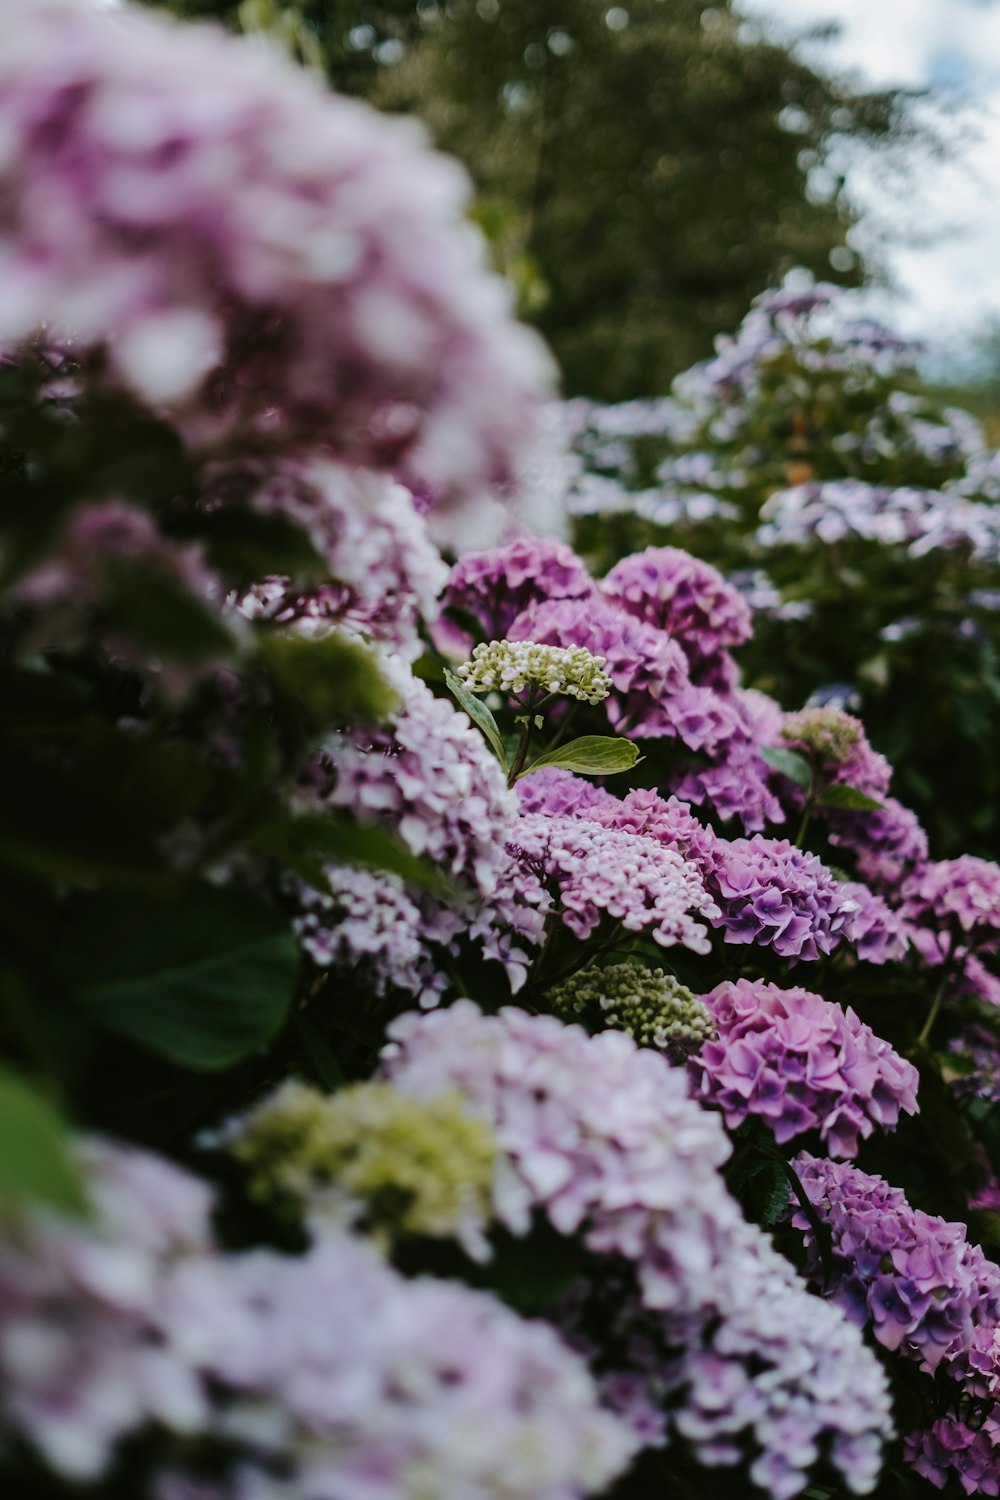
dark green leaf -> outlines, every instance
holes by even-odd
[[[265,630],[260,633],[260,654],[273,682],[275,693],[286,710],[294,714],[309,732],[349,723],[385,721],[397,704],[397,697],[382,677],[373,651],[336,633],[313,639]]]
[[[40,1202],[67,1213],[79,1215],[86,1211],[86,1199],[78,1172],[71,1158],[64,1124],[50,1102],[29,1083],[6,1068],[0,1068],[0,1138],[4,1142],[0,1155],[0,1203]]]
[[[812,771],[807,761],[800,755],[795,752],[780,748],[765,747],[759,750],[760,757],[771,767],[790,779],[804,791],[808,792],[812,784]]]
[[[460,706],[481,731],[493,750],[504,770],[509,769],[502,737],[494,716],[485,704],[467,690],[455,674],[447,670],[444,673],[446,685]]]
[[[304,529],[279,515],[265,515],[246,508],[220,507],[217,511],[198,514],[196,536],[207,545],[209,561],[235,585],[246,584],[271,574],[286,575],[296,579],[320,579],[329,575],[329,567],[313,546]]]
[[[544,767],[556,767],[586,775],[612,775],[631,769],[639,759],[638,747],[627,739],[608,736],[589,735],[581,737],[538,757],[520,774],[524,775]]]
[[[206,658],[232,655],[235,644],[234,638],[219,612],[187,590],[178,580],[154,568],[120,566],[109,570],[110,606],[130,637],[147,652],[194,664]]]
[[[876,810],[883,807],[883,803],[852,786],[840,783],[834,783],[825,790],[819,799],[819,806],[857,810]]]
[[[304,860],[320,871],[324,862],[344,863],[393,872],[410,884],[442,894],[448,891],[447,881],[431,863],[412,854],[400,840],[380,825],[356,822],[345,815],[331,813],[265,819],[252,830],[248,841],[259,852],[300,872],[300,863]]]
[[[87,934],[90,947],[101,955],[90,966],[79,997],[91,1020],[181,1064],[198,1069],[221,1069],[257,1051],[275,1035],[285,1019],[299,970],[299,952],[287,920],[272,910],[232,892],[203,886],[169,905],[113,900],[104,901]]]

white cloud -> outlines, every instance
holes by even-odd
[[[808,46],[810,60],[827,69],[847,69],[873,85],[958,85],[967,106],[954,158],[942,163],[922,162],[915,195],[905,206],[886,201],[876,173],[859,162],[848,166],[848,185],[878,221],[907,218],[912,242],[901,237],[887,247],[888,268],[903,295],[890,303],[879,293],[873,299],[906,331],[937,342],[969,329],[982,314],[1000,314],[1000,5],[990,0],[740,0],[740,10],[756,19],[770,20],[786,33],[833,21],[841,23],[842,33],[831,41]]]

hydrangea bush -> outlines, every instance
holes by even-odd
[[[910,354],[875,327],[836,331],[832,295],[776,293],[674,399],[609,413],[575,407],[578,513],[588,484],[606,497],[636,444],[670,446],[678,536],[666,540],[667,499],[634,484],[601,538],[604,567],[522,525],[539,504],[529,448],[548,394],[546,356],[511,322],[462,218],[463,182],[405,126],[329,96],[290,65],[215,33],[53,0],[10,0],[0,16],[0,687],[0,922],[0,1483],[30,1500],[630,1500],[655,1494],[782,1500],[998,1493],[1000,1471],[1000,871],[975,838],[958,848],[909,805],[907,769],[842,702],[806,702],[789,654],[764,675],[778,619],[807,654],[810,625],[680,542],[730,532],[778,553],[848,543],[990,567],[990,464],[968,465],[968,425],[897,397]],[[858,401],[829,413],[842,468],[823,469],[824,438],[780,398],[790,367]]]

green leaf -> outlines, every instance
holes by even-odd
[[[219,612],[194,595],[177,580],[151,567],[117,566],[108,570],[112,610],[120,617],[128,633],[145,651],[180,661],[195,663],[210,657],[233,655],[235,639]]]
[[[323,862],[340,862],[395,873],[409,884],[444,895],[451,889],[441,872],[429,862],[412,854],[398,838],[381,825],[357,822],[344,815],[329,813],[265,819],[251,831],[248,841],[259,853],[283,863],[301,875],[305,869],[320,876],[319,889],[328,889],[321,873]]]
[[[221,507],[213,512],[199,512],[194,537],[206,544],[210,563],[236,584],[247,584],[270,574],[288,575],[295,579],[321,579],[329,575],[329,567],[312,544],[302,527],[281,516],[261,514],[248,508]]]
[[[590,735],[580,737],[548,753],[544,753],[525,768],[521,775],[546,767],[556,767],[586,775],[612,775],[631,769],[639,760],[639,748],[632,742],[624,738]]]
[[[883,807],[883,803],[867,795],[855,787],[841,783],[834,783],[825,790],[819,799],[819,806],[857,810],[876,810]]]
[[[369,648],[335,633],[313,639],[263,629],[259,637],[259,651],[280,703],[311,732],[332,726],[361,722],[383,722],[397,705],[397,697],[381,675],[375,655]]]
[[[286,918],[236,893],[205,886],[190,891],[172,905],[106,898],[91,921],[86,942],[97,954],[80,991],[81,1004],[91,1020],[185,1066],[205,1070],[224,1068],[261,1049],[283,1025],[294,990],[300,962],[297,946]]]
[[[807,761],[795,752],[780,748],[765,747],[759,750],[760,757],[771,767],[790,779],[804,791],[808,792],[812,784],[812,771]]]
[[[80,1215],[86,1212],[85,1193],[76,1167],[71,1158],[65,1125],[51,1103],[28,1082],[6,1068],[0,1068],[0,1138],[4,1143],[0,1155],[0,1202],[39,1202],[66,1213]]]
[[[467,690],[455,674],[447,670],[444,673],[446,685],[460,706],[481,731],[493,750],[504,770],[509,769],[502,737],[494,716],[485,704]]]

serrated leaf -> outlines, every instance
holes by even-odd
[[[825,790],[819,799],[819,806],[857,810],[877,810],[883,807],[882,802],[864,793],[857,788],[843,783],[834,783]]]
[[[764,747],[757,752],[767,764],[791,780],[804,791],[808,792],[812,784],[812,771],[807,761],[796,752],[776,747]]]
[[[632,741],[618,737],[591,735],[581,737],[540,756],[521,772],[521,776],[546,767],[555,767],[586,775],[612,775],[631,769],[639,760],[639,748]]]
[[[0,1138],[4,1143],[0,1158],[0,1205],[11,1202],[17,1205],[38,1202],[69,1214],[80,1215],[86,1211],[86,1198],[78,1171],[70,1155],[68,1136],[64,1123],[50,1102],[27,1081],[8,1069],[0,1067]]]
[[[461,681],[453,672],[446,670],[444,676],[447,687],[463,710],[482,732],[504,770],[509,769],[502,737],[495,718],[487,706],[465,688]]]
[[[380,825],[355,821],[344,815],[322,813],[264,819],[251,831],[248,841],[258,852],[281,863],[301,874],[304,867],[320,874],[323,862],[345,863],[394,873],[407,883],[443,895],[449,891],[448,882],[433,864],[413,854],[396,836]],[[325,882],[320,879],[319,887],[325,889]]]
[[[224,1068],[258,1051],[277,1033],[284,1021],[294,990],[301,958],[288,921],[273,910],[232,892],[202,886],[170,904],[107,899],[92,916],[86,942],[99,956],[88,969],[78,997],[89,1019],[185,1066],[201,1070]]]

